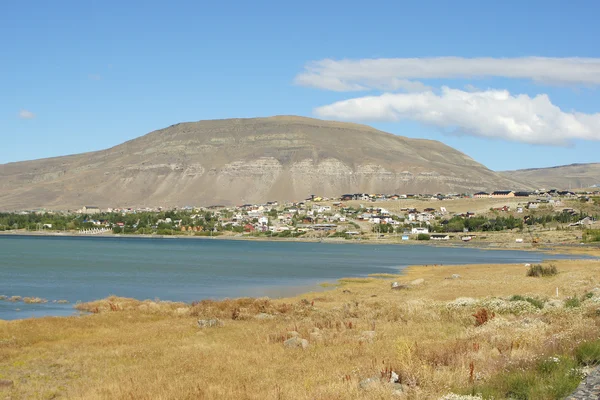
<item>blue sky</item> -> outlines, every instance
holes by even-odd
[[[207,119],[283,115],[299,115],[357,121],[398,135],[439,140],[460,150],[494,170],[540,167],[581,162],[600,162],[600,91],[599,2],[507,1],[364,2],[332,1],[277,2],[115,1],[38,1],[3,2],[0,6],[0,163],[63,155],[107,148],[178,122]],[[417,60],[418,72],[409,72],[403,62],[408,59]],[[332,87],[324,77],[362,90]],[[448,73],[451,60],[436,57],[457,57],[456,74]],[[361,60],[376,60],[377,70],[363,65]],[[583,68],[573,57],[591,59]],[[532,66],[530,57],[542,57],[541,64]],[[429,77],[419,73],[423,68],[434,70]],[[396,78],[409,84],[392,85]]]

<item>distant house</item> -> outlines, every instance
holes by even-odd
[[[473,195],[474,198],[486,198],[490,197],[490,194],[485,192],[478,192]]]
[[[430,239],[433,240],[449,240],[450,238],[451,237],[447,234],[432,234],[431,236],[430,234]]]
[[[428,234],[429,232],[428,228],[424,227],[415,227],[411,229],[411,234]]]
[[[258,219],[258,223],[262,225],[268,225],[269,221],[268,217],[263,216],[259,218]]]
[[[516,197],[528,197],[532,194],[530,192],[522,191],[518,191],[520,192],[515,192],[514,195]]]
[[[81,211],[82,214],[95,214],[100,213],[100,211],[99,207],[95,206],[83,206],[82,210]]]
[[[496,191],[492,192],[491,197],[494,198],[510,198],[515,197],[515,193],[513,191],[507,190],[509,191]]]

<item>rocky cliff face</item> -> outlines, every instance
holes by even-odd
[[[527,188],[526,186],[499,175],[461,153],[439,142],[401,137],[361,125],[284,116],[266,118],[219,120],[177,124],[106,150],[69,156],[0,165],[0,209],[55,208],[78,208],[88,203],[104,207],[143,206],[172,206],[251,203],[272,200],[299,200],[311,194],[335,196],[348,192],[389,193],[426,192],[470,192],[483,190]]]

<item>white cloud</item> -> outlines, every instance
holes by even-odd
[[[527,95],[511,95],[507,90],[490,90],[475,92],[469,92],[443,87],[439,95],[431,91],[419,93],[388,93],[378,96],[361,97],[338,102],[315,109],[315,114],[321,117],[354,121],[389,121],[412,120],[446,129],[452,129],[459,133],[482,137],[503,139],[534,144],[545,144],[562,146],[570,144],[573,139],[600,140],[600,114],[587,114],[576,112],[565,112],[551,102],[547,95],[543,94],[531,98]]]
[[[476,92],[481,91],[481,89],[471,84],[466,84],[464,87],[466,91],[471,92]]]
[[[22,109],[24,110],[20,110],[19,115],[18,113],[19,118],[24,119],[33,119],[35,118],[35,114],[33,112],[26,110]]]
[[[373,89],[390,90],[423,91],[424,85],[414,79],[502,77],[520,79],[528,79],[549,84],[570,85],[600,85],[600,58],[558,58],[536,57],[503,58],[431,57],[429,58],[409,58],[341,60],[326,59],[307,63],[303,72],[296,76],[295,83],[300,85],[338,91],[357,91]]]

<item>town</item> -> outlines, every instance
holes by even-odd
[[[203,207],[161,208],[101,208],[88,204],[77,210],[54,211],[44,210],[28,210],[10,213],[0,213],[0,231],[40,233],[60,232],[81,235],[132,235],[187,236],[310,239],[368,240],[372,239],[398,241],[423,240],[468,242],[475,241],[508,241],[516,243],[545,243],[595,241],[600,240],[600,189],[584,191],[539,190],[534,192],[497,191],[468,194],[344,194],[333,199],[312,194],[303,201],[282,203],[272,201],[261,204],[245,204],[237,206],[214,205]]]

